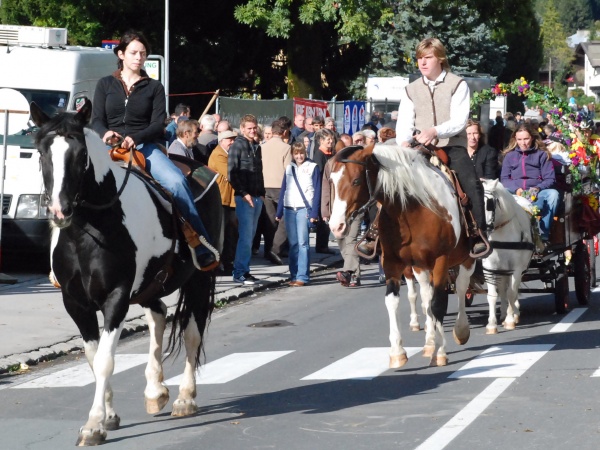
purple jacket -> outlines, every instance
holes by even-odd
[[[517,148],[505,155],[501,173],[501,182],[506,189],[512,193],[515,193],[517,189],[527,190],[532,187],[536,187],[541,190],[553,188],[555,183],[555,172],[551,160],[548,159],[547,153],[536,148],[524,151]]]

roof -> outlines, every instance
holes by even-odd
[[[581,49],[590,61],[591,65],[595,68],[600,67],[600,41],[591,41],[589,42],[583,42],[578,45],[576,53],[579,54]]]

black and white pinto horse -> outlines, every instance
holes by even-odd
[[[168,346],[170,351],[179,351],[183,343],[186,355],[185,367],[177,400],[173,403],[172,416],[193,415],[197,410],[195,372],[200,362],[204,336],[214,305],[214,274],[198,271],[192,263],[190,250],[169,210],[170,204],[162,201],[141,178],[125,170],[111,160],[105,145],[97,134],[87,127],[92,106],[88,100],[78,113],[62,113],[50,119],[37,105],[32,104],[32,118],[40,128],[36,138],[52,224],[55,228],[51,255],[52,271],[61,287],[65,308],[80,330],[84,343],[85,354],[96,379],[95,394],[87,422],[80,429],[77,445],[84,446],[101,444],[106,438],[106,431],[119,428],[120,419],[113,407],[113,393],[109,381],[114,369],[116,348],[130,304],[137,302],[143,307],[149,326],[150,341],[149,359],[145,373],[147,382],[144,393],[147,412],[153,414],[159,412],[169,400],[168,388],[163,385],[163,345],[167,308],[160,298],[180,289]],[[221,211],[218,187],[214,183],[218,200],[214,209],[208,203],[202,215],[209,232],[218,235],[214,218]],[[100,331],[96,313],[99,309],[104,315],[104,326]],[[160,291],[149,286],[166,279]]]
[[[498,180],[483,180],[486,203],[486,218],[490,244],[494,251],[482,262],[488,288],[487,296],[489,308],[489,316],[485,334],[497,334],[496,304],[499,296],[501,301],[501,319],[505,330],[513,330],[519,319],[518,292],[523,272],[527,269],[535,247],[529,215],[515,200],[512,194],[506,190]]]

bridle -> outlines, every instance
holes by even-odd
[[[373,187],[370,178],[370,171],[367,162],[353,159],[344,158],[338,161],[345,164],[350,163],[357,164],[365,167],[365,175],[367,182],[369,197],[368,201],[363,205],[359,208],[351,213],[349,218],[349,222],[355,221],[356,217],[361,216],[367,212],[377,201],[375,197],[379,191],[379,186]],[[375,161],[375,164],[377,164],[376,159],[372,157]],[[351,146],[346,148],[352,148]],[[356,147],[361,147],[359,146],[353,146]]]
[[[500,225],[495,225],[496,219],[496,209],[500,204],[499,199],[494,196],[491,191],[483,191],[486,198],[486,210],[491,212],[491,220],[486,224],[487,226],[488,234],[495,230],[497,230],[505,226],[511,222],[511,218],[499,224]]]
[[[125,177],[121,186],[112,199],[107,203],[100,205],[93,204],[86,200],[81,198],[81,194],[83,182],[91,164],[88,150],[86,146],[84,146],[86,154],[86,165],[80,180],[79,187],[75,196],[72,202],[72,206],[74,209],[80,206],[97,211],[111,208],[119,199],[125,188],[126,187],[133,163],[133,151],[130,151],[130,156],[126,170]],[[61,134],[55,131],[47,133],[47,136],[54,136],[59,135],[66,138],[68,135],[77,134],[81,134],[85,140],[85,135],[82,133],[71,133]],[[51,199],[47,189],[44,184],[44,190],[43,194],[46,201],[49,203]],[[122,141],[115,145],[120,145]]]

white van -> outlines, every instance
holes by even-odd
[[[74,110],[83,97],[93,98],[97,80],[116,71],[116,58],[112,50],[108,49],[67,46],[67,30],[58,28],[25,27],[0,24],[0,88],[12,88],[22,93],[29,102],[35,101],[49,116],[64,110]],[[46,216],[46,209],[41,196],[43,185],[40,170],[38,152],[33,146],[33,127],[7,137],[7,148],[3,204],[2,208],[3,220],[1,241],[2,245],[2,255],[45,252],[49,247],[49,226]],[[0,135],[0,146],[4,138]]]

